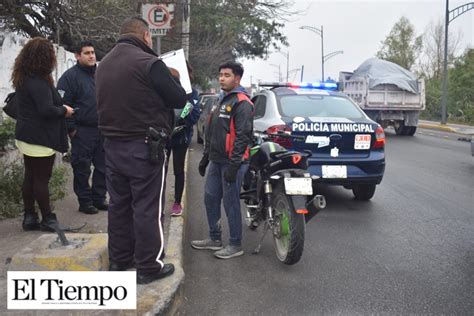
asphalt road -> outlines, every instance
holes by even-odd
[[[322,193],[326,196],[328,207],[306,226],[305,249],[301,261],[293,266],[286,266],[278,262],[274,254],[272,236],[268,233],[259,255],[250,254],[257,243],[259,232],[252,232],[244,228],[244,256],[230,260],[221,260],[214,258],[211,251],[194,250],[189,245],[189,240],[207,238],[207,226],[203,204],[203,180],[196,171],[203,147],[194,143],[189,155],[186,226],[184,254],[185,284],[179,315],[218,315],[253,314],[257,315],[380,314],[447,314],[472,315],[474,311],[474,161],[470,153],[469,143],[460,141],[451,134],[421,130],[413,137],[397,137],[389,129],[386,144],[387,165],[384,179],[370,202],[359,202],[354,200],[351,192],[339,187],[322,188]]]

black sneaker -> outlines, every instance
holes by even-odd
[[[23,230],[28,231],[39,230],[40,228],[40,224],[39,220],[38,215],[36,212],[32,211],[25,211],[23,220],[22,225]]]
[[[109,271],[125,271],[129,269],[135,268],[135,263],[132,261],[127,263],[109,262]]]
[[[93,206],[99,210],[103,211],[107,211],[109,207],[109,204],[105,202],[101,202],[103,203],[94,203]]]
[[[175,269],[174,265],[169,263],[164,265],[162,269],[158,272],[146,273],[142,273],[138,272],[137,275],[137,283],[140,284],[147,284],[152,282],[156,280],[164,278],[174,273]]]
[[[56,232],[56,229],[54,228],[58,227],[59,229],[59,223],[57,220],[56,214],[52,213],[51,213],[43,217],[43,218],[40,224],[40,230],[43,231],[52,232]]]
[[[98,209],[92,205],[84,205],[79,207],[79,212],[81,212],[87,214],[96,214],[98,213]]]

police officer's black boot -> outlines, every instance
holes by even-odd
[[[175,269],[174,265],[170,263],[166,263],[160,271],[150,272],[146,273],[138,271],[137,272],[137,283],[140,284],[147,284],[152,282],[156,280],[164,278],[174,273]]]
[[[111,261],[109,264],[109,271],[125,271],[129,269],[135,268],[135,264],[134,261],[132,261],[124,263],[120,263]]]
[[[24,218],[22,224],[22,226],[23,230],[27,231],[38,230],[40,229],[40,225],[38,215],[35,211],[28,210],[24,210]]]
[[[41,231],[55,232],[56,231],[54,228],[55,226],[59,227],[59,224],[57,220],[56,214],[55,214],[51,212],[43,216],[43,218],[40,224],[40,227]]]
[[[95,206],[87,204],[88,205],[80,205],[79,209],[79,213],[80,212],[87,214],[96,214],[98,213],[98,209]]]

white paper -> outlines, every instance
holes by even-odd
[[[171,51],[161,55],[159,57],[167,66],[175,69],[179,72],[180,76],[180,81],[181,85],[185,90],[188,94],[192,92],[191,83],[189,76],[188,69],[187,71],[186,61],[183,48],[178,50]]]

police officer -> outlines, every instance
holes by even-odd
[[[113,271],[125,270],[136,265],[138,283],[145,284],[167,276],[174,272],[174,265],[163,263],[164,249],[163,227],[160,220],[164,195],[165,176],[164,157],[165,136],[170,134],[174,121],[174,108],[183,108],[187,100],[186,93],[179,83],[173,79],[167,67],[152,50],[152,41],[147,22],[140,18],[133,17],[125,20],[120,31],[120,37],[113,49],[107,54],[98,67],[96,75],[99,128],[105,137],[104,145],[106,156],[106,180],[110,198],[108,222],[108,245],[110,264],[109,269]]]
[[[239,194],[243,176],[248,168],[249,146],[252,142],[253,130],[253,105],[240,82],[243,75],[243,68],[238,62],[226,62],[219,67],[219,80],[222,91],[218,107],[212,111],[208,125],[206,137],[206,142],[203,157],[199,165],[199,172],[203,177],[209,163],[205,187],[205,195],[204,199],[209,227],[209,239],[191,241],[191,246],[196,249],[218,250],[213,254],[219,259],[230,259],[244,254],[241,246],[242,232],[242,225]],[[230,234],[229,244],[223,249],[222,245],[220,221],[221,215],[221,204],[222,200],[226,211]]]
[[[95,84],[96,57],[93,44],[88,41],[83,41],[76,47],[75,56],[77,64],[65,72],[58,81],[58,89],[63,95],[64,102],[71,105],[75,110],[74,116],[66,121],[71,144],[71,165],[73,169],[74,179],[73,186],[79,202],[79,211],[88,214],[96,214],[99,210],[108,210],[108,205],[106,201],[105,167],[105,156],[103,146],[103,138],[98,128],[98,121],[96,105]],[[92,176],[92,186],[88,185],[91,172],[91,163],[95,167]]]

